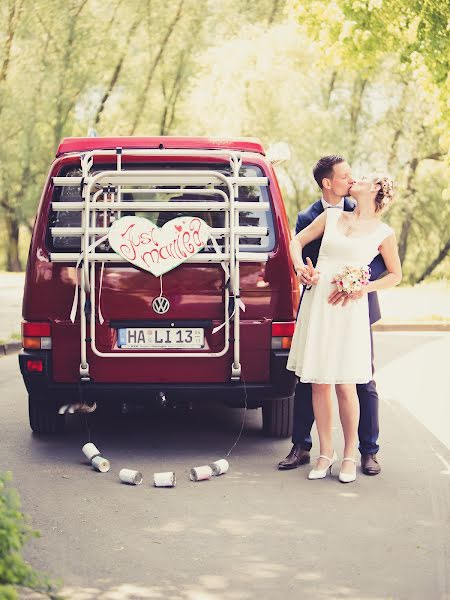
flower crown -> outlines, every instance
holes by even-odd
[[[391,178],[387,176],[377,175],[373,175],[372,178],[373,183],[381,185],[381,189],[383,193],[382,205],[385,206],[391,201],[393,200],[394,196],[394,186],[393,182]]]

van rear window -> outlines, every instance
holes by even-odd
[[[222,195],[195,195],[195,186],[178,186],[170,185],[170,189],[177,188],[177,193],[122,193],[122,202],[130,202],[130,210],[122,211],[121,216],[133,215],[146,218],[160,227],[173,218],[187,214],[200,217],[212,227],[224,227],[225,213],[216,211],[195,211],[187,210],[180,213],[173,211],[134,211],[132,206],[135,201],[161,202],[182,201],[223,201]],[[275,246],[274,222],[271,210],[265,211],[255,211],[240,212],[239,226],[243,227],[247,226],[267,228],[269,235],[258,237],[240,237],[240,248],[248,252],[267,252],[273,250]],[[82,227],[82,211],[51,210],[49,217],[47,243],[50,251],[72,252],[81,250],[81,237],[72,235],[51,236],[51,227]],[[269,202],[269,192],[267,187],[253,186],[240,186],[238,200],[244,202]],[[82,202],[79,185],[74,186],[55,187],[52,200],[56,202]],[[214,169],[230,177],[231,172],[222,165],[182,164],[177,163],[176,169]],[[240,172],[240,177],[264,177],[261,167],[255,165],[243,165]],[[152,169],[174,169],[173,165],[152,163],[144,165],[126,165],[127,170]],[[111,225],[110,213],[97,212],[95,227],[107,227]],[[67,177],[81,177],[81,170],[69,168],[58,175]],[[92,170],[98,172],[102,170],[115,170],[115,165],[103,165]],[[106,242],[99,250],[104,251],[112,251]],[[218,238],[218,244],[223,246],[224,238]],[[215,186],[215,189],[228,190],[221,186]],[[208,252],[213,247],[207,247],[203,252]],[[185,191],[184,187],[190,187],[189,192]]]

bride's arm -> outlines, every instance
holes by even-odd
[[[384,260],[386,266],[387,274],[379,279],[369,282],[364,291],[368,293],[379,290],[393,287],[399,284],[402,279],[402,271],[401,264],[398,252],[398,247],[395,234],[393,234],[384,239],[379,248],[381,254]]]
[[[298,275],[304,272],[309,268],[304,264],[302,256],[302,249],[308,244],[314,240],[323,236],[326,220],[326,213],[324,212],[317,217],[313,222],[298,233],[290,242],[290,254],[295,269]],[[306,281],[299,281],[302,283],[306,283]]]
[[[326,214],[322,212],[313,222],[298,233],[292,240],[290,244],[290,254],[298,280],[301,285],[309,285],[318,283],[319,274],[315,270],[309,257],[307,257],[307,265],[303,264],[302,251],[303,247],[322,236],[324,232],[326,219]]]
[[[379,248],[380,253],[385,263],[387,274],[381,278],[371,281],[358,292],[347,294],[338,291],[337,289],[331,293],[328,299],[328,303],[336,305],[341,302],[344,307],[349,301],[361,298],[366,294],[377,290],[390,288],[399,284],[402,279],[402,272],[400,259],[398,253],[398,247],[395,234],[393,234],[383,240]]]
[[[393,234],[384,239],[379,249],[385,263],[387,274],[381,278],[369,282],[361,291],[345,295],[343,299],[342,305],[345,306],[349,300],[361,298],[366,294],[372,292],[393,287],[399,284],[402,279],[402,271],[401,264],[398,252],[398,247],[395,234]],[[330,295],[329,302],[331,297]]]

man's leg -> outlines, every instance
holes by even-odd
[[[312,426],[314,422],[314,415],[312,403],[312,391],[311,384],[306,384],[298,382],[295,389],[293,427],[293,433],[292,437],[293,447],[287,457],[280,462],[278,466],[280,470],[292,469],[310,462],[310,456],[309,452],[312,446],[311,433]]]
[[[376,455],[379,449],[378,441],[379,431],[379,399],[375,381],[373,380],[365,384],[357,384],[357,391],[360,403],[360,418],[358,430],[362,469],[365,474],[372,475],[378,474],[381,470],[377,460]],[[371,345],[372,367],[372,374],[374,374],[374,359],[372,329],[371,332]]]
[[[294,410],[293,432],[292,439],[293,444],[298,444],[305,450],[310,451],[312,446],[311,431],[314,421],[314,416],[312,400],[312,385],[298,382],[295,389]]]

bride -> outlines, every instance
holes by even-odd
[[[366,383],[372,379],[371,362],[370,329],[367,293],[396,286],[403,279],[394,230],[379,219],[393,198],[393,182],[387,176],[371,175],[353,183],[349,192],[358,205],[353,212],[345,212],[335,208],[327,209],[291,240],[290,251],[299,282],[306,281],[308,285],[304,291],[287,365],[287,369],[295,372],[301,382],[312,384],[313,409],[320,442],[320,455],[314,468],[309,474],[309,479],[324,478],[337,459],[332,440],[332,414],[331,385],[335,386],[344,438],[344,449],[339,478],[344,483],[356,480],[356,456],[359,416],[359,404],[356,388],[356,383]],[[350,267],[352,271],[361,274],[360,281],[352,284],[342,303],[336,303],[338,286],[342,287],[341,275],[344,267]],[[388,270],[384,276],[374,281],[366,282],[363,275],[371,261],[380,253]],[[309,258],[306,266],[302,259],[302,247],[323,236],[315,270]]]

